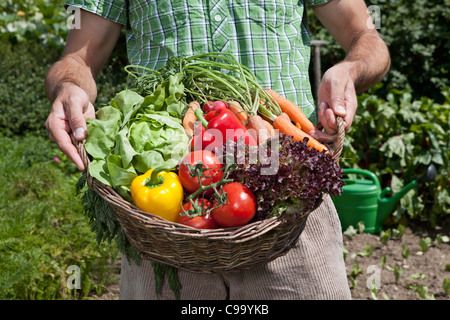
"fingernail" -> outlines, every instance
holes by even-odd
[[[75,129],[73,133],[75,138],[78,139],[84,139],[85,137],[85,130],[82,128],[78,128],[76,129]]]
[[[337,107],[336,105],[335,111],[342,114],[346,114],[346,110],[343,106],[339,105]]]

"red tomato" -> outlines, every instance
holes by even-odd
[[[227,195],[227,203],[218,207],[212,211],[212,216],[219,226],[224,227],[233,227],[245,225],[252,220],[256,212],[256,200],[254,194],[246,187],[242,184],[237,182],[232,182],[223,186],[223,190]],[[217,199],[214,203],[215,208],[218,204]]]
[[[194,216],[195,217],[190,217],[186,215],[182,215],[183,210],[188,211],[193,209],[193,204],[189,201],[184,204],[183,208],[180,212],[178,219],[178,223],[189,226],[199,229],[214,229],[219,227],[213,218],[211,214],[207,215],[206,214]],[[194,200],[194,201],[201,206],[203,210],[210,208],[211,204],[208,200],[202,198],[198,198]]]
[[[204,177],[201,177],[201,186],[207,186],[220,180],[223,176],[222,165],[218,157],[211,152],[207,150],[196,150],[189,153],[182,161],[180,165],[178,174],[181,182],[183,186],[188,192],[193,193],[199,189],[199,183],[198,176],[191,176],[189,171],[188,166],[195,167],[195,165],[201,162],[203,168],[208,169],[203,172]],[[206,194],[211,194],[215,191],[212,188],[203,193]]]

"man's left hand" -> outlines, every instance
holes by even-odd
[[[349,130],[355,115],[357,107],[357,98],[354,83],[350,73],[352,62],[342,62],[332,67],[325,72],[322,79],[318,94],[319,103],[318,117],[326,132],[315,130],[308,133],[322,142],[330,142],[335,141],[334,135],[338,132],[336,116],[342,117],[344,121],[345,131]]]

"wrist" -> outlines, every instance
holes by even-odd
[[[344,60],[344,61],[340,63],[342,67],[344,67],[352,81],[356,84],[361,74],[364,74],[364,69],[365,67],[363,62],[361,61],[348,61]]]
[[[52,94],[53,100],[60,96],[61,95],[63,91],[67,90],[68,87],[74,86],[78,87],[78,85],[72,82],[65,80],[64,80],[55,84],[53,88]]]
[[[342,64],[342,66],[346,71],[352,81],[357,92],[359,92],[367,89],[366,77],[368,73],[365,62],[363,60],[351,61],[347,61],[345,60],[339,64]]]
[[[94,103],[97,97],[97,88],[96,83],[89,70],[83,69],[70,58],[65,58],[55,63],[50,69],[45,79],[45,88],[48,99],[52,102],[64,91],[71,87],[75,87],[84,91],[88,96],[91,103]]]

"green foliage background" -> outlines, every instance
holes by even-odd
[[[376,94],[385,96],[392,89],[410,89],[414,99],[419,99],[423,96],[434,99],[437,103],[444,103],[445,99],[441,94],[441,90],[450,85],[450,62],[448,58],[450,51],[450,0],[438,0],[434,1],[420,0],[409,1],[405,0],[365,0],[376,28],[390,49],[392,63],[390,71],[383,81],[384,87]],[[326,41],[328,45],[322,48],[322,67],[326,69],[344,58],[344,52],[321,25],[315,17],[311,9],[308,9],[308,17],[313,38]]]
[[[106,286],[115,282],[115,262],[118,258],[118,251],[108,242],[97,244],[90,229],[88,220],[84,214],[82,205],[77,196],[74,188],[78,175],[74,166],[49,140],[39,136],[27,136],[7,138],[0,136],[0,147],[2,151],[0,158],[0,239],[0,300],[32,299],[83,299],[93,293],[100,294],[106,290]],[[67,272],[67,268],[72,265],[79,266],[80,272],[81,290],[71,290],[65,285],[71,274]]]
[[[450,212],[449,178],[450,172],[449,160],[450,152],[450,87],[441,91],[442,98],[447,102],[437,103],[432,99],[425,97],[414,99],[410,90],[391,89],[385,98],[378,96],[376,89],[358,96],[358,109],[351,130],[346,136],[341,161],[341,167],[348,168],[360,168],[369,170],[375,173],[380,180],[382,188],[391,187],[394,192],[398,192],[408,183],[418,178],[425,173],[429,165],[434,165],[437,169],[437,175],[434,181],[422,184],[418,190],[411,190],[401,199],[398,207],[393,216],[393,223],[404,222],[408,219],[415,218],[425,221],[433,226],[449,216]]]
[[[60,0],[54,1],[45,0],[33,1],[17,1],[7,0],[0,3],[0,57],[2,57],[0,68],[1,79],[0,86],[0,134],[10,137],[18,135],[33,134],[43,136],[48,136],[44,124],[51,107],[44,91],[44,80],[49,67],[58,59],[62,52],[70,23],[71,12],[66,12],[63,6],[64,2]],[[98,77],[98,93],[97,106],[107,104],[114,95],[123,88],[126,78],[123,68],[127,63],[124,34],[122,35],[109,61]]]
[[[402,0],[372,0],[366,2],[373,21],[379,32],[389,48],[391,56],[391,69],[381,83],[358,97],[358,110],[350,132],[346,136],[342,157],[341,166],[366,169],[375,173],[379,178],[383,188],[389,186],[395,192],[424,173],[429,165],[434,164],[439,171],[435,181],[422,186],[416,191],[411,191],[403,198],[394,215],[393,222],[414,218],[426,221],[432,225],[438,221],[447,217],[450,212],[449,180],[450,172],[449,160],[450,148],[449,76],[450,62],[449,58],[450,46],[450,0],[429,1],[421,0],[410,1]],[[312,39],[326,41],[327,45],[321,48],[322,71],[345,58],[345,53],[323,27],[309,8],[308,17]]]
[[[62,0],[13,1],[2,0],[0,6],[0,147],[4,150],[0,158],[0,299],[71,299],[86,298],[91,290],[101,292],[108,280],[104,268],[117,258],[116,247],[107,243],[98,247],[81,204],[75,194],[75,181],[80,177],[75,167],[48,139],[44,124],[50,109],[44,90],[44,78],[48,69],[59,57],[65,44],[70,14],[64,9]],[[422,185],[418,191],[411,191],[401,201],[392,218],[393,223],[404,222],[410,219],[419,219],[433,225],[448,217],[450,212],[449,179],[449,121],[449,32],[450,0],[425,1],[391,0],[366,1],[367,5],[379,8],[380,33],[388,45],[391,53],[392,65],[390,72],[381,84],[358,96],[359,107],[351,130],[346,136],[341,166],[369,169],[379,177],[383,187],[390,186],[394,192],[424,172],[429,164],[434,164],[438,169],[438,175],[435,181]],[[123,36],[98,79],[98,97],[96,108],[105,104],[127,83],[123,68],[127,62]],[[341,60],[345,54],[321,26],[309,10],[308,17],[313,39],[326,40],[329,44],[321,49],[322,71]],[[69,265],[78,263],[85,269],[82,292],[67,291],[62,284],[67,276],[65,269]],[[53,156],[58,156],[61,162],[54,162]]]

